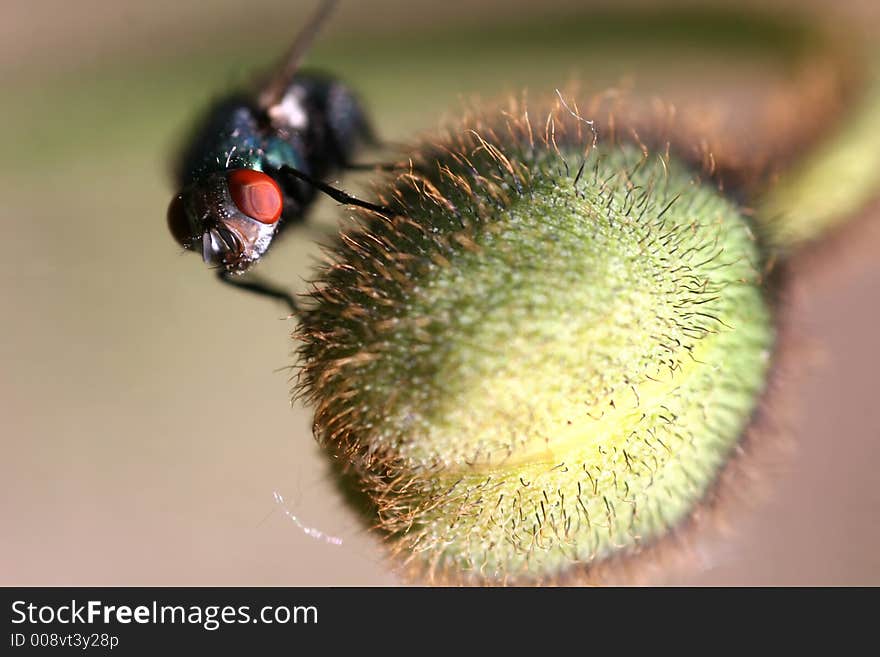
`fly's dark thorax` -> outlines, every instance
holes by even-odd
[[[180,187],[196,182],[209,174],[239,168],[258,168],[262,170],[264,140],[260,130],[256,111],[244,97],[235,96],[223,99],[211,106],[198,123],[198,130],[193,134],[183,152],[177,174]]]
[[[329,76],[313,73],[301,73],[295,77],[279,102],[269,109],[267,113],[272,123],[282,131],[298,132],[302,136],[305,147],[304,153],[308,168],[305,172],[320,179],[351,164],[356,153],[364,144],[374,141],[361,104],[353,92],[341,82]]]
[[[299,219],[317,192],[303,183],[279,175],[280,168],[286,165],[319,179],[329,176],[351,162],[358,148],[372,140],[363,110],[355,95],[343,84],[328,76],[304,73],[295,76],[280,101],[263,112],[248,96],[236,95],[223,99],[211,107],[183,153],[177,179],[182,188],[210,174],[241,168],[257,169],[275,177],[286,193],[285,216]]]
[[[199,181],[212,174],[239,169],[253,169],[262,171],[277,179],[288,197],[284,214],[298,217],[315,192],[300,185],[292,185],[282,180],[278,174],[280,168],[286,165],[311,173],[307,155],[307,136],[297,131],[280,133],[272,127],[261,111],[246,97],[237,95],[220,100],[213,105],[200,122],[198,131],[193,135],[180,160],[181,165],[177,173],[178,181],[181,188]]]

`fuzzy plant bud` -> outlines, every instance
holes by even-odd
[[[356,480],[372,503],[378,525],[398,553],[435,577],[492,581],[539,581],[582,570],[616,555],[629,553],[670,533],[705,499],[746,429],[765,384],[774,337],[771,313],[762,284],[763,259],[742,210],[674,149],[648,147],[638,138],[612,138],[563,104],[532,119],[524,106],[471,119],[439,139],[418,147],[405,168],[390,177],[379,195],[387,214],[364,212],[355,226],[345,231],[317,279],[296,336],[301,342],[300,393],[315,405],[315,436]]]

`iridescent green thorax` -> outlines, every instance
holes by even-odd
[[[317,73],[302,72],[294,75],[277,105],[261,109],[256,98],[241,94],[234,94],[212,105],[202,118],[182,154],[178,175],[181,187],[198,181],[209,174],[241,168],[255,169],[272,174],[285,165],[319,178],[350,163],[358,149],[374,138],[359,100],[352,90],[335,78]]]
[[[208,174],[243,168],[268,172],[286,165],[309,172],[309,164],[304,157],[305,149],[295,135],[285,139],[261,124],[259,112],[249,99],[235,96],[212,107],[197,133],[193,137],[181,162],[180,181],[182,186],[196,182]]]
[[[746,220],[711,184],[698,182],[683,165],[627,145],[601,144],[591,148],[574,135],[578,126],[557,114],[554,140],[536,138],[526,118],[504,130],[467,132],[417,154],[415,170],[392,181],[386,200],[399,215],[392,219],[373,218],[345,238],[314,294],[317,305],[303,320],[304,391],[318,404],[315,426],[318,438],[350,464],[378,509],[379,519],[401,550],[434,569],[500,579],[555,575],[659,537],[680,522],[704,498],[746,427],[764,384],[773,337],[770,313],[760,285],[761,258]]]

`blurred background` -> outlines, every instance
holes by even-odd
[[[165,211],[174,191],[169,173],[172,157],[197,113],[213,98],[242,84],[277,59],[316,3],[288,0],[210,1],[4,0],[0,9],[0,118],[4,133],[0,175],[2,254],[0,258],[0,441],[0,585],[378,585],[404,582],[384,558],[380,541],[345,502],[310,431],[310,409],[289,404],[294,325],[282,307],[217,284],[200,259],[179,249],[166,230]],[[747,125],[749,101],[791,81],[793,54],[782,32],[724,13],[731,2],[575,2],[374,0],[369,3],[343,2],[314,47],[307,64],[339,75],[361,93],[382,138],[407,140],[461,110],[462,102],[529,89],[529,97],[545,95],[575,79],[592,91],[619,84],[685,104],[698,101],[730,109]],[[804,355],[785,379],[782,403],[791,417],[791,444],[766,493],[729,518],[727,532],[698,532],[686,559],[651,570],[651,584],[880,584],[880,405],[876,404],[877,326],[880,319],[880,204],[874,203],[843,229],[794,258],[785,295],[787,320]],[[259,270],[300,292],[318,255],[317,240],[327,240],[343,211],[323,200],[312,211],[310,225],[285,236]],[[862,35],[877,35],[880,4],[842,0],[832,8]],[[827,2],[777,2],[778,7],[829,21]],[[363,176],[344,180],[346,188],[363,192]],[[748,11],[762,3],[735,3]]]

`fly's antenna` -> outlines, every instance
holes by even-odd
[[[292,78],[298,70],[304,56],[311,46],[315,37],[334,10],[338,0],[323,0],[283,57],[281,65],[259,95],[258,102],[261,108],[266,109],[279,102],[280,102]]]
[[[390,219],[394,216],[394,212],[389,208],[384,206],[371,203],[357,198],[343,191],[314,178],[299,170],[286,165],[279,168],[282,173],[303,181],[342,204],[351,205],[365,209]]]

